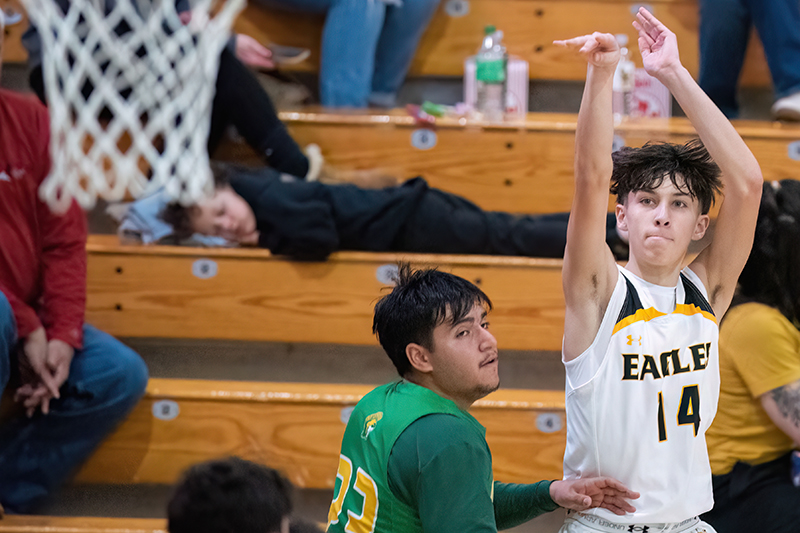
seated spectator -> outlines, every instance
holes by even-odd
[[[320,76],[320,97],[322,105],[332,107],[395,107],[397,94],[405,78],[420,39],[437,8],[439,0],[268,0],[254,0],[266,6],[307,13],[326,14],[322,36]]]
[[[321,531],[309,523],[291,518],[292,506],[292,484],[275,470],[237,457],[230,457],[198,464],[188,469],[180,480],[168,505],[168,529],[170,533],[284,533]]]
[[[414,178],[398,186],[379,189],[367,189],[348,184],[330,185],[317,182],[311,183],[277,173],[269,168],[255,169],[218,165],[214,167],[216,189],[214,196],[195,206],[187,208],[177,204],[168,205],[162,215],[163,220],[172,225],[178,237],[187,237],[193,233],[220,236],[235,242],[268,248],[272,253],[303,260],[322,260],[336,250],[397,251],[428,253],[481,254],[544,257],[563,257],[568,216],[564,213],[538,216],[522,215],[485,211],[463,198],[431,187],[421,178]],[[616,218],[610,213],[607,218],[607,239],[611,247],[623,257],[627,247],[616,231]]]
[[[55,215],[38,197],[39,186],[50,171],[48,111],[36,99],[0,89],[0,285],[0,395],[8,388],[22,411],[0,422],[0,504],[10,513],[29,513],[64,482],[131,410],[144,393],[148,374],[144,363],[136,353],[112,337],[83,322],[86,303],[86,217],[75,202],[63,215]],[[2,25],[0,21],[0,41],[2,45]]]
[[[748,533],[758,531],[777,533],[797,532],[800,525],[800,488],[791,482],[800,480],[800,472],[792,463],[792,452],[800,441],[800,294],[800,182],[791,179],[764,184],[753,248],[739,280],[739,292],[721,324],[719,341],[721,386],[718,412],[707,434],[712,473],[715,507],[703,518],[721,533]]]
[[[795,0],[700,0],[700,61],[699,84],[703,89],[728,118],[737,118],[739,111],[737,96],[737,85],[743,64],[752,26],[756,29],[763,46],[773,83],[775,98],[772,113],[776,119],[800,121],[800,3]]]

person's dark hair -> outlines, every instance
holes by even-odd
[[[702,214],[707,214],[714,203],[716,194],[720,192],[722,185],[720,178],[721,171],[708,152],[700,139],[694,139],[682,145],[677,144],[649,142],[640,148],[624,147],[612,154],[613,168],[610,192],[617,195],[617,203],[624,205],[629,193],[643,190],[648,191],[657,189],[667,176],[677,189],[699,200]]]
[[[753,246],[747,262],[739,278],[739,293],[734,301],[734,305],[751,301],[758,302],[775,308],[800,328],[800,181],[786,179],[779,182],[765,182],[761,199]]]
[[[179,239],[184,239],[190,237],[194,232],[191,222],[196,210],[196,206],[184,206],[177,202],[170,202],[159,214],[159,218],[169,225],[173,227],[173,236]],[[229,185],[232,171],[231,166],[211,161],[211,166],[214,182],[215,189],[221,189]]]
[[[237,457],[231,457],[226,459],[210,461],[192,466],[185,472],[168,505],[168,529],[170,533],[268,533],[281,531],[281,521],[291,513],[291,484],[275,470]]]
[[[373,333],[377,334],[380,343],[394,364],[400,376],[405,376],[411,367],[406,354],[407,344],[415,343],[433,351],[433,329],[446,321],[454,324],[466,317],[476,304],[484,305],[488,310],[493,306],[487,295],[472,283],[460,277],[433,269],[412,270],[408,263],[399,264],[394,286],[390,293],[381,298],[376,304],[373,323]]]

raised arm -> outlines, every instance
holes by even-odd
[[[588,73],[578,118],[575,145],[575,190],[568,227],[562,278],[566,304],[564,356],[567,360],[575,358],[590,346],[598,330],[618,275],[613,256],[605,241],[605,223],[608,206],[609,188],[613,165],[611,157],[613,139],[612,94],[613,75],[620,56],[619,47],[613,35],[596,33],[554,43],[577,51],[588,60]]]
[[[710,154],[722,171],[724,200],[719,211],[712,242],[691,264],[691,268],[703,281],[709,293],[710,302],[717,316],[722,316],[730,304],[739,275],[747,260],[752,244],[763,182],[763,178],[757,161],[734,127],[697,84],[680,62],[676,36],[644,8],[640,8],[633,26],[639,31],[639,44],[645,69],[669,89],[693,125]]]

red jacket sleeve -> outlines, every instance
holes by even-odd
[[[87,225],[85,215],[75,201],[64,214],[54,214],[46,203],[39,201],[39,218],[42,240],[42,270],[41,274],[42,298],[40,317],[45,328],[48,339],[59,339],[77,349],[82,347],[82,336],[86,299],[86,253]],[[42,161],[42,181],[50,171],[49,142],[50,144],[49,120],[45,112],[39,130],[43,136],[39,145],[43,146]]]
[[[24,339],[35,330],[42,326],[36,311],[4,287],[0,286],[0,290],[8,301],[12,310],[16,323],[18,339]]]

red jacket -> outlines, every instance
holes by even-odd
[[[22,339],[40,326],[44,326],[49,339],[60,339],[76,348],[81,348],[86,294],[86,217],[75,202],[64,215],[54,215],[38,195],[39,184],[47,177],[50,167],[49,143],[50,139],[49,117],[46,108],[34,97],[0,90],[0,289],[10,302],[16,320],[18,337]]]

